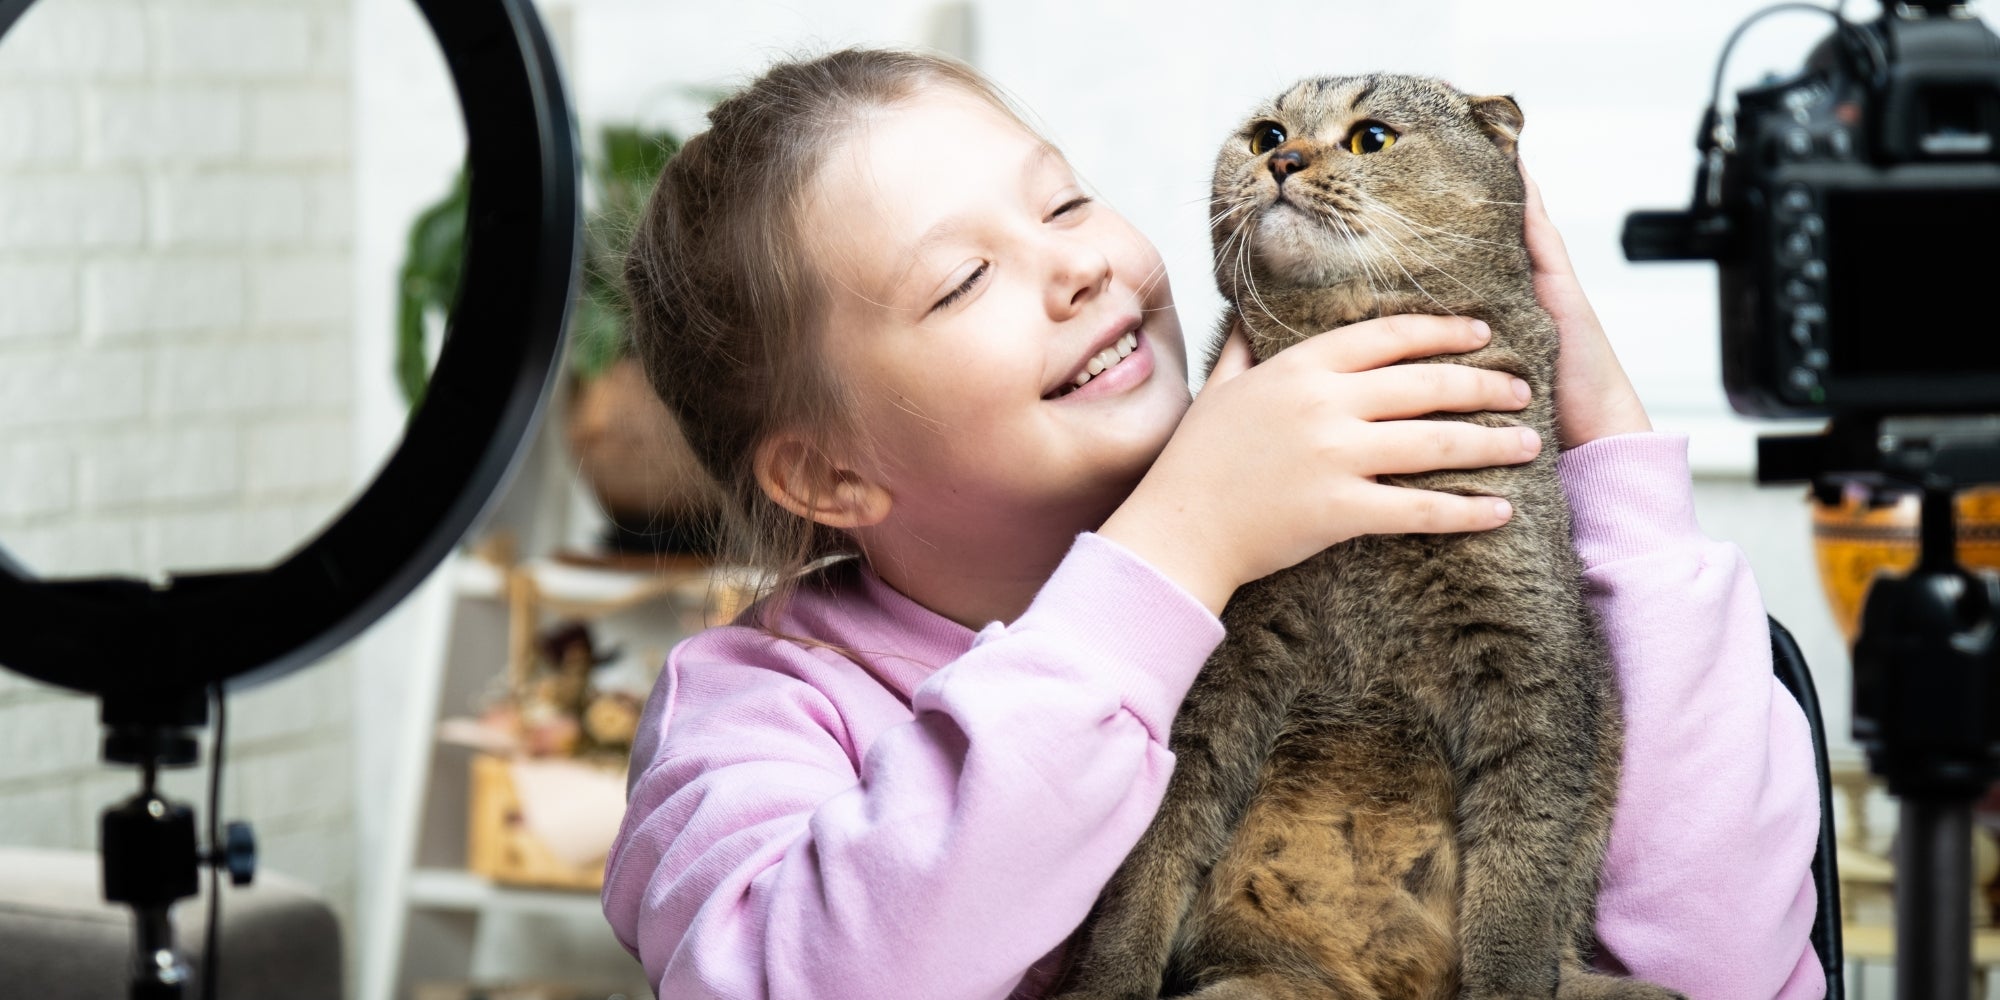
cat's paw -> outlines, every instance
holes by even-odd
[[[1646,981],[1587,972],[1565,972],[1556,992],[1557,1000],[1689,1000],[1684,994]]]

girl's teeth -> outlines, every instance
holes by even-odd
[[[1137,343],[1136,332],[1124,335],[1117,342],[1089,360],[1084,369],[1073,381],[1073,387],[1080,387],[1086,384],[1092,377],[1113,366],[1136,349]]]

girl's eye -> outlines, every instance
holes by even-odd
[[[1348,145],[1351,151],[1356,154],[1376,153],[1389,149],[1395,144],[1398,136],[1395,131],[1378,122],[1362,122],[1350,135]]]
[[[1058,217],[1074,211],[1092,202],[1092,198],[1088,196],[1077,196],[1057,207],[1051,214],[1051,218]]]
[[[1288,136],[1282,127],[1276,123],[1267,121],[1254,124],[1251,130],[1250,150],[1253,154],[1260,155],[1266,153],[1287,141]]]
[[[982,262],[964,281],[934,304],[927,314],[936,312],[946,308],[958,301],[968,294],[987,269],[989,264]]]

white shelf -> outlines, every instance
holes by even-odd
[[[451,869],[422,868],[412,871],[406,895],[411,904],[435,909],[485,912],[510,911],[567,917],[602,919],[599,896],[588,892],[503,886],[470,872]]]

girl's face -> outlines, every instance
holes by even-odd
[[[859,470],[889,490],[893,517],[928,540],[947,533],[1034,529],[1067,534],[1096,527],[1127,495],[1164,446],[1189,403],[1183,343],[1161,257],[1150,243],[1109,206],[1090,200],[1061,154],[989,104],[954,87],[939,87],[863,121],[823,170],[806,218],[834,290],[825,353],[859,403],[859,423],[872,446]],[[1079,387],[1076,380],[1113,360]]]

